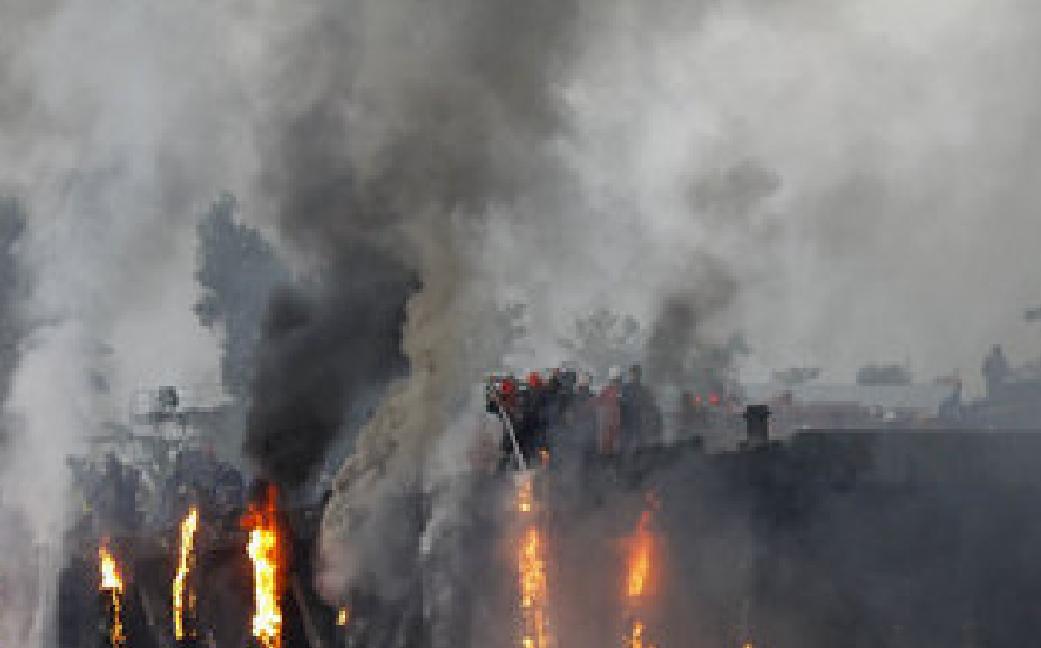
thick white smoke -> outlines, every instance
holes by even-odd
[[[193,274],[195,217],[224,188],[234,189],[252,167],[243,89],[234,82],[237,55],[233,15],[216,9],[156,2],[4,2],[3,6],[0,108],[0,188],[20,201],[28,218],[17,257],[28,292],[21,313],[32,329],[19,345],[20,360],[6,407],[11,425],[2,478],[5,505],[29,516],[35,543],[44,551],[41,592],[54,592],[53,568],[58,562],[69,486],[65,457],[84,450],[83,439],[102,432],[105,423],[125,423],[131,391],[142,386],[214,382],[217,377],[216,341],[197,325],[190,307],[196,298]],[[53,646],[54,610],[46,600],[37,613],[31,645]],[[33,551],[24,545],[3,550]]]

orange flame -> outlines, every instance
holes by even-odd
[[[644,635],[645,627],[643,623],[637,620],[633,622],[628,642],[628,648],[645,648]]]
[[[110,643],[113,648],[120,648],[126,645],[126,637],[123,631],[123,625],[121,617],[123,585],[115,560],[106,547],[103,545],[99,547],[100,590],[109,593],[111,598],[112,615],[111,626],[109,634]]]
[[[522,513],[530,513],[533,509],[533,486],[532,481],[529,476],[523,480],[520,484],[518,492],[518,511]]]
[[[172,602],[174,629],[174,635],[177,640],[183,639],[185,635],[184,622],[184,614],[186,610],[190,611],[194,609],[195,597],[193,592],[186,592],[187,580],[193,561],[194,536],[197,529],[199,516],[197,508],[192,507],[180,526],[180,549],[178,566],[172,587]]]
[[[123,584],[117,566],[113,557],[104,545],[99,548],[99,558],[101,578],[100,589],[104,591],[116,591],[122,594],[123,588]]]
[[[641,516],[635,536],[633,537],[629,560],[627,586],[627,594],[629,598],[638,598],[644,596],[650,573],[653,538],[649,530],[650,518],[650,511],[644,511]]]
[[[629,543],[629,549],[626,584],[626,594],[632,615],[628,631],[622,644],[627,648],[654,648],[654,644],[648,641],[646,635],[646,625],[637,613],[648,594],[652,572],[652,561],[654,550],[654,538],[650,529],[652,510],[661,506],[651,493],[648,497],[649,508],[642,513],[635,532]]]
[[[538,528],[531,526],[524,532],[519,557],[519,564],[522,613],[526,619],[524,635],[522,641],[523,648],[545,648],[549,646],[549,638],[546,615],[547,589],[546,565],[543,556],[543,542]]]
[[[268,490],[268,501],[263,511],[253,507],[245,520],[245,524],[249,530],[249,538],[247,552],[253,565],[254,581],[254,614],[252,618],[252,634],[264,648],[280,648],[282,644],[282,614],[280,604],[280,563],[281,548],[275,513],[275,491],[273,487]]]
[[[523,627],[521,635],[521,648],[549,648],[551,644],[548,616],[548,591],[544,541],[542,532],[534,522],[528,522],[521,536],[518,554],[518,567],[521,616]],[[526,475],[519,485],[518,494],[518,511],[526,517],[534,511],[534,495],[531,475]]]

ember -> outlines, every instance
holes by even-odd
[[[123,585],[117,566],[113,557],[103,544],[99,549],[99,564],[101,580],[99,590],[109,594],[111,602],[111,616],[109,632],[110,645],[114,648],[123,648],[126,644],[126,637],[123,631],[122,614],[122,607]]]
[[[533,504],[533,488],[531,479],[524,479],[519,486],[517,503],[518,501],[518,510],[522,513],[528,513],[532,512]]]
[[[195,606],[195,594],[187,587],[189,575],[194,562],[194,554],[193,550],[195,534],[198,526],[198,510],[193,507],[181,523],[180,528],[180,550],[178,568],[172,585],[172,600],[174,635],[177,640],[185,639],[185,613],[192,614]]]
[[[632,625],[631,631],[627,643],[627,648],[645,648],[644,635],[645,627],[643,623],[639,621],[635,621]]]
[[[244,522],[249,531],[249,538],[247,552],[253,565],[254,581],[254,614],[252,620],[252,634],[264,648],[280,648],[282,644],[282,614],[280,604],[280,560],[282,556],[280,541],[275,512],[275,491],[273,487],[268,490],[267,501],[263,508],[252,507]]]

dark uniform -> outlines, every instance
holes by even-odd
[[[644,445],[657,443],[661,440],[662,422],[661,415],[651,391],[642,381],[642,368],[638,365],[632,365],[629,374],[629,381],[622,385],[619,405],[620,409],[621,433],[623,448],[630,449]]]

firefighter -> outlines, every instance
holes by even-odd
[[[631,449],[637,446],[660,442],[662,427],[661,413],[650,390],[642,381],[642,367],[636,363],[629,368],[629,380],[621,386],[619,403],[620,409],[620,420],[622,435],[622,444],[625,449]]]
[[[619,367],[611,367],[608,374],[609,382],[601,391],[596,400],[597,449],[600,455],[606,457],[616,456],[620,450],[621,421],[620,402],[622,384],[621,371]]]
[[[545,385],[541,375],[536,371],[532,371],[528,375],[518,395],[518,415],[515,430],[520,448],[526,462],[531,465],[539,455],[539,450],[546,448],[546,400]]]
[[[138,522],[136,501],[138,483],[137,474],[130,466],[125,467],[114,452],[107,452],[104,458],[101,472],[98,478],[92,504],[97,516],[95,520],[101,533],[127,533],[136,530]]]

